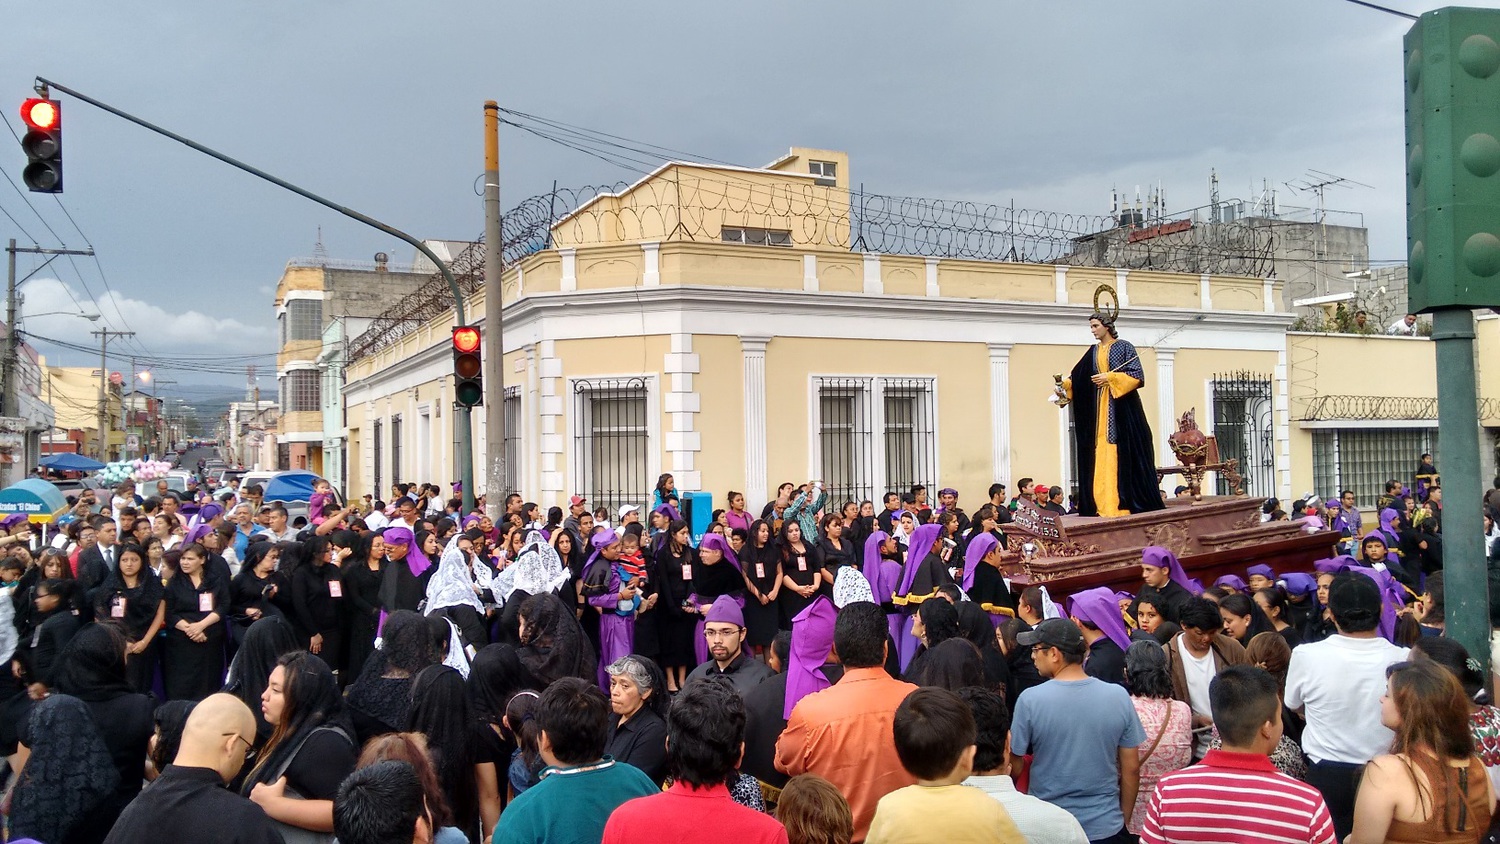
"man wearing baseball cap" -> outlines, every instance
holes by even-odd
[[[1023,691],[1017,701],[1011,732],[1011,748],[1016,758],[1032,753],[1031,795],[1067,810],[1079,821],[1092,844],[1124,844],[1129,838],[1125,828],[1139,788],[1140,747],[1146,736],[1125,688],[1087,676],[1082,665],[1087,649],[1081,628],[1067,618],[1053,618],[1017,636],[1019,646],[1030,648],[1033,663],[1048,682]]]
[[[563,520],[563,527],[575,535],[575,541],[579,540],[579,517],[587,511],[586,503],[587,499],[583,495],[575,494],[569,498],[569,515]]]

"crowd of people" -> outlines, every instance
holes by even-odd
[[[63,842],[687,842],[707,837],[753,842],[1165,842],[1204,841],[1407,842],[1488,840],[1500,771],[1500,711],[1489,704],[1477,663],[1444,632],[1440,477],[1428,460],[1411,487],[1395,481],[1370,530],[1351,494],[1291,508],[1340,552],[1304,571],[1259,564],[1202,585],[1166,547],[1146,547],[1133,593],[1101,587],[1054,595],[1042,584],[1014,588],[1001,566],[1017,508],[1064,510],[1063,490],[1022,479],[1013,497],[1000,482],[971,514],[953,489],[889,492],[881,503],[832,501],[822,483],[784,484],[757,513],[734,491],[700,538],[683,521],[672,476],[660,478],[648,506],[593,512],[582,494],[546,511],[509,494],[497,522],[428,485],[396,485],[387,501],[346,504],[324,483],[296,519],[253,487],[142,495],[128,482],[105,501],[83,498],[62,531],[45,543],[21,517],[5,520],[0,538],[0,648],[11,657],[0,728],[9,770],[5,806],[9,839]],[[1492,535],[1500,479],[1485,502]]]

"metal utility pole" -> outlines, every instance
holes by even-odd
[[[162,443],[163,435],[164,417],[162,405],[157,396],[158,387],[164,384],[177,385],[176,380],[152,378],[152,411],[151,415],[154,419],[153,428],[153,456],[159,460],[166,451]]]
[[[18,247],[14,239],[10,239],[6,250],[8,254],[8,270],[6,312],[7,335],[2,368],[0,368],[0,416],[12,417],[19,415],[18,358],[17,352],[20,340],[16,326],[19,303],[17,292],[19,284],[27,280],[57,257],[64,255],[93,256],[93,250],[46,249],[38,247]],[[24,279],[18,281],[16,277],[16,257],[18,253],[46,255],[52,256]]]
[[[431,260],[447,282],[454,300],[455,325],[466,325],[464,296],[449,266],[421,241],[406,233],[368,216],[334,202],[252,166],[105,103],[41,77],[36,77],[36,83],[39,93],[54,89],[184,145],[319,204],[407,243]],[[458,440],[458,459],[463,490],[462,495],[465,511],[471,510],[474,502],[473,483],[473,450],[469,411],[460,408],[456,418],[455,433]]]
[[[486,402],[486,514],[498,524],[503,510],[504,495],[512,491],[504,488],[506,472],[505,437],[505,394],[503,356],[503,312],[501,216],[499,174],[498,103],[492,100],[484,103],[485,170],[484,174],[485,248],[484,276],[485,282],[484,379],[488,385]]]
[[[103,329],[91,332],[92,335],[100,337],[101,351],[100,368],[98,425],[98,459],[107,462],[108,448],[108,434],[110,430],[107,400],[107,383],[108,379],[107,358],[107,343],[111,336],[123,338],[134,336],[135,332]]]

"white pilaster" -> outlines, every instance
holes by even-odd
[[[1290,421],[1288,359],[1288,351],[1284,348],[1278,351],[1278,359],[1273,378],[1273,427],[1275,443],[1275,459],[1277,494],[1283,501],[1292,500],[1301,491],[1294,493],[1292,488],[1290,446]]]
[[[564,405],[566,398],[564,393],[561,360],[555,357],[555,341],[543,340],[539,345],[536,367],[540,396],[539,406],[540,434],[535,440],[540,458],[540,487],[546,500],[561,503],[567,492],[564,473],[562,469],[564,450]],[[564,258],[564,266],[568,266],[568,259]]]
[[[990,369],[990,384],[992,415],[992,462],[994,479],[1009,484],[1011,468],[1010,453],[1010,413],[1009,356],[1013,343],[988,343]]]
[[[1115,287],[1117,294],[1119,307],[1122,309],[1129,307],[1128,286],[1128,271],[1123,269],[1117,269],[1115,272],[1116,276]]]
[[[1212,299],[1209,274],[1205,273],[1200,275],[1199,284],[1200,308],[1204,310],[1212,310]]]
[[[538,375],[538,351],[536,343],[524,346],[525,358],[525,384],[522,391],[522,439],[518,450],[521,454],[520,461],[525,470],[524,476],[518,471],[515,476],[522,479],[522,486],[535,501],[543,498],[537,493],[541,488],[541,461],[532,456],[535,452],[534,446],[539,440],[539,421],[540,385]]]
[[[1175,432],[1177,415],[1175,399],[1175,356],[1178,350],[1171,347],[1156,347],[1157,364],[1155,377],[1158,402],[1156,430],[1158,440],[1156,444],[1158,465],[1173,465],[1173,456],[1167,439]]]
[[[660,242],[655,242],[641,244],[644,255],[644,262],[642,282],[642,286],[660,286],[659,258],[660,252]]]
[[[877,253],[864,253],[863,258],[863,267],[864,271],[863,284],[863,292],[867,294],[874,294],[878,295],[883,293],[883,284],[881,276],[880,257]]]
[[[768,501],[766,382],[766,350],[770,336],[740,336],[744,364],[745,482],[744,493],[748,502]]]
[[[668,453],[669,471],[673,474],[679,490],[700,490],[702,485],[701,474],[696,468],[695,461],[696,453],[701,450],[701,434],[696,431],[696,419],[699,410],[700,396],[693,389],[693,375],[700,372],[700,357],[692,352],[692,334],[675,333],[670,336],[670,349],[664,357],[662,372],[669,377],[669,387],[664,399],[665,411],[671,415],[671,426],[664,436],[665,449]]]
[[[560,248],[558,251],[561,263],[560,291],[565,292],[577,291],[576,263],[576,248]]]
[[[1060,304],[1066,304],[1068,300],[1067,282],[1066,280],[1068,268],[1065,266],[1059,265],[1055,267],[1055,301]]]
[[[929,297],[936,297],[940,296],[940,291],[938,279],[938,266],[940,262],[939,258],[931,257],[925,258],[926,280],[926,295]]]
[[[1274,278],[1268,277],[1263,282],[1264,309],[1267,313],[1276,312],[1275,293],[1275,282]]]
[[[815,292],[819,290],[819,282],[817,274],[817,260],[816,255],[810,254],[803,255],[803,290],[809,292]]]

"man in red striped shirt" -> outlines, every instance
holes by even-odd
[[[1214,724],[1223,740],[1223,750],[1211,750],[1199,764],[1163,776],[1150,800],[1140,838],[1141,844],[1336,844],[1332,819],[1319,790],[1279,773],[1268,758],[1283,736],[1282,709],[1276,681],[1262,669],[1243,665],[1229,667],[1215,677],[1210,686],[1210,701]]]

